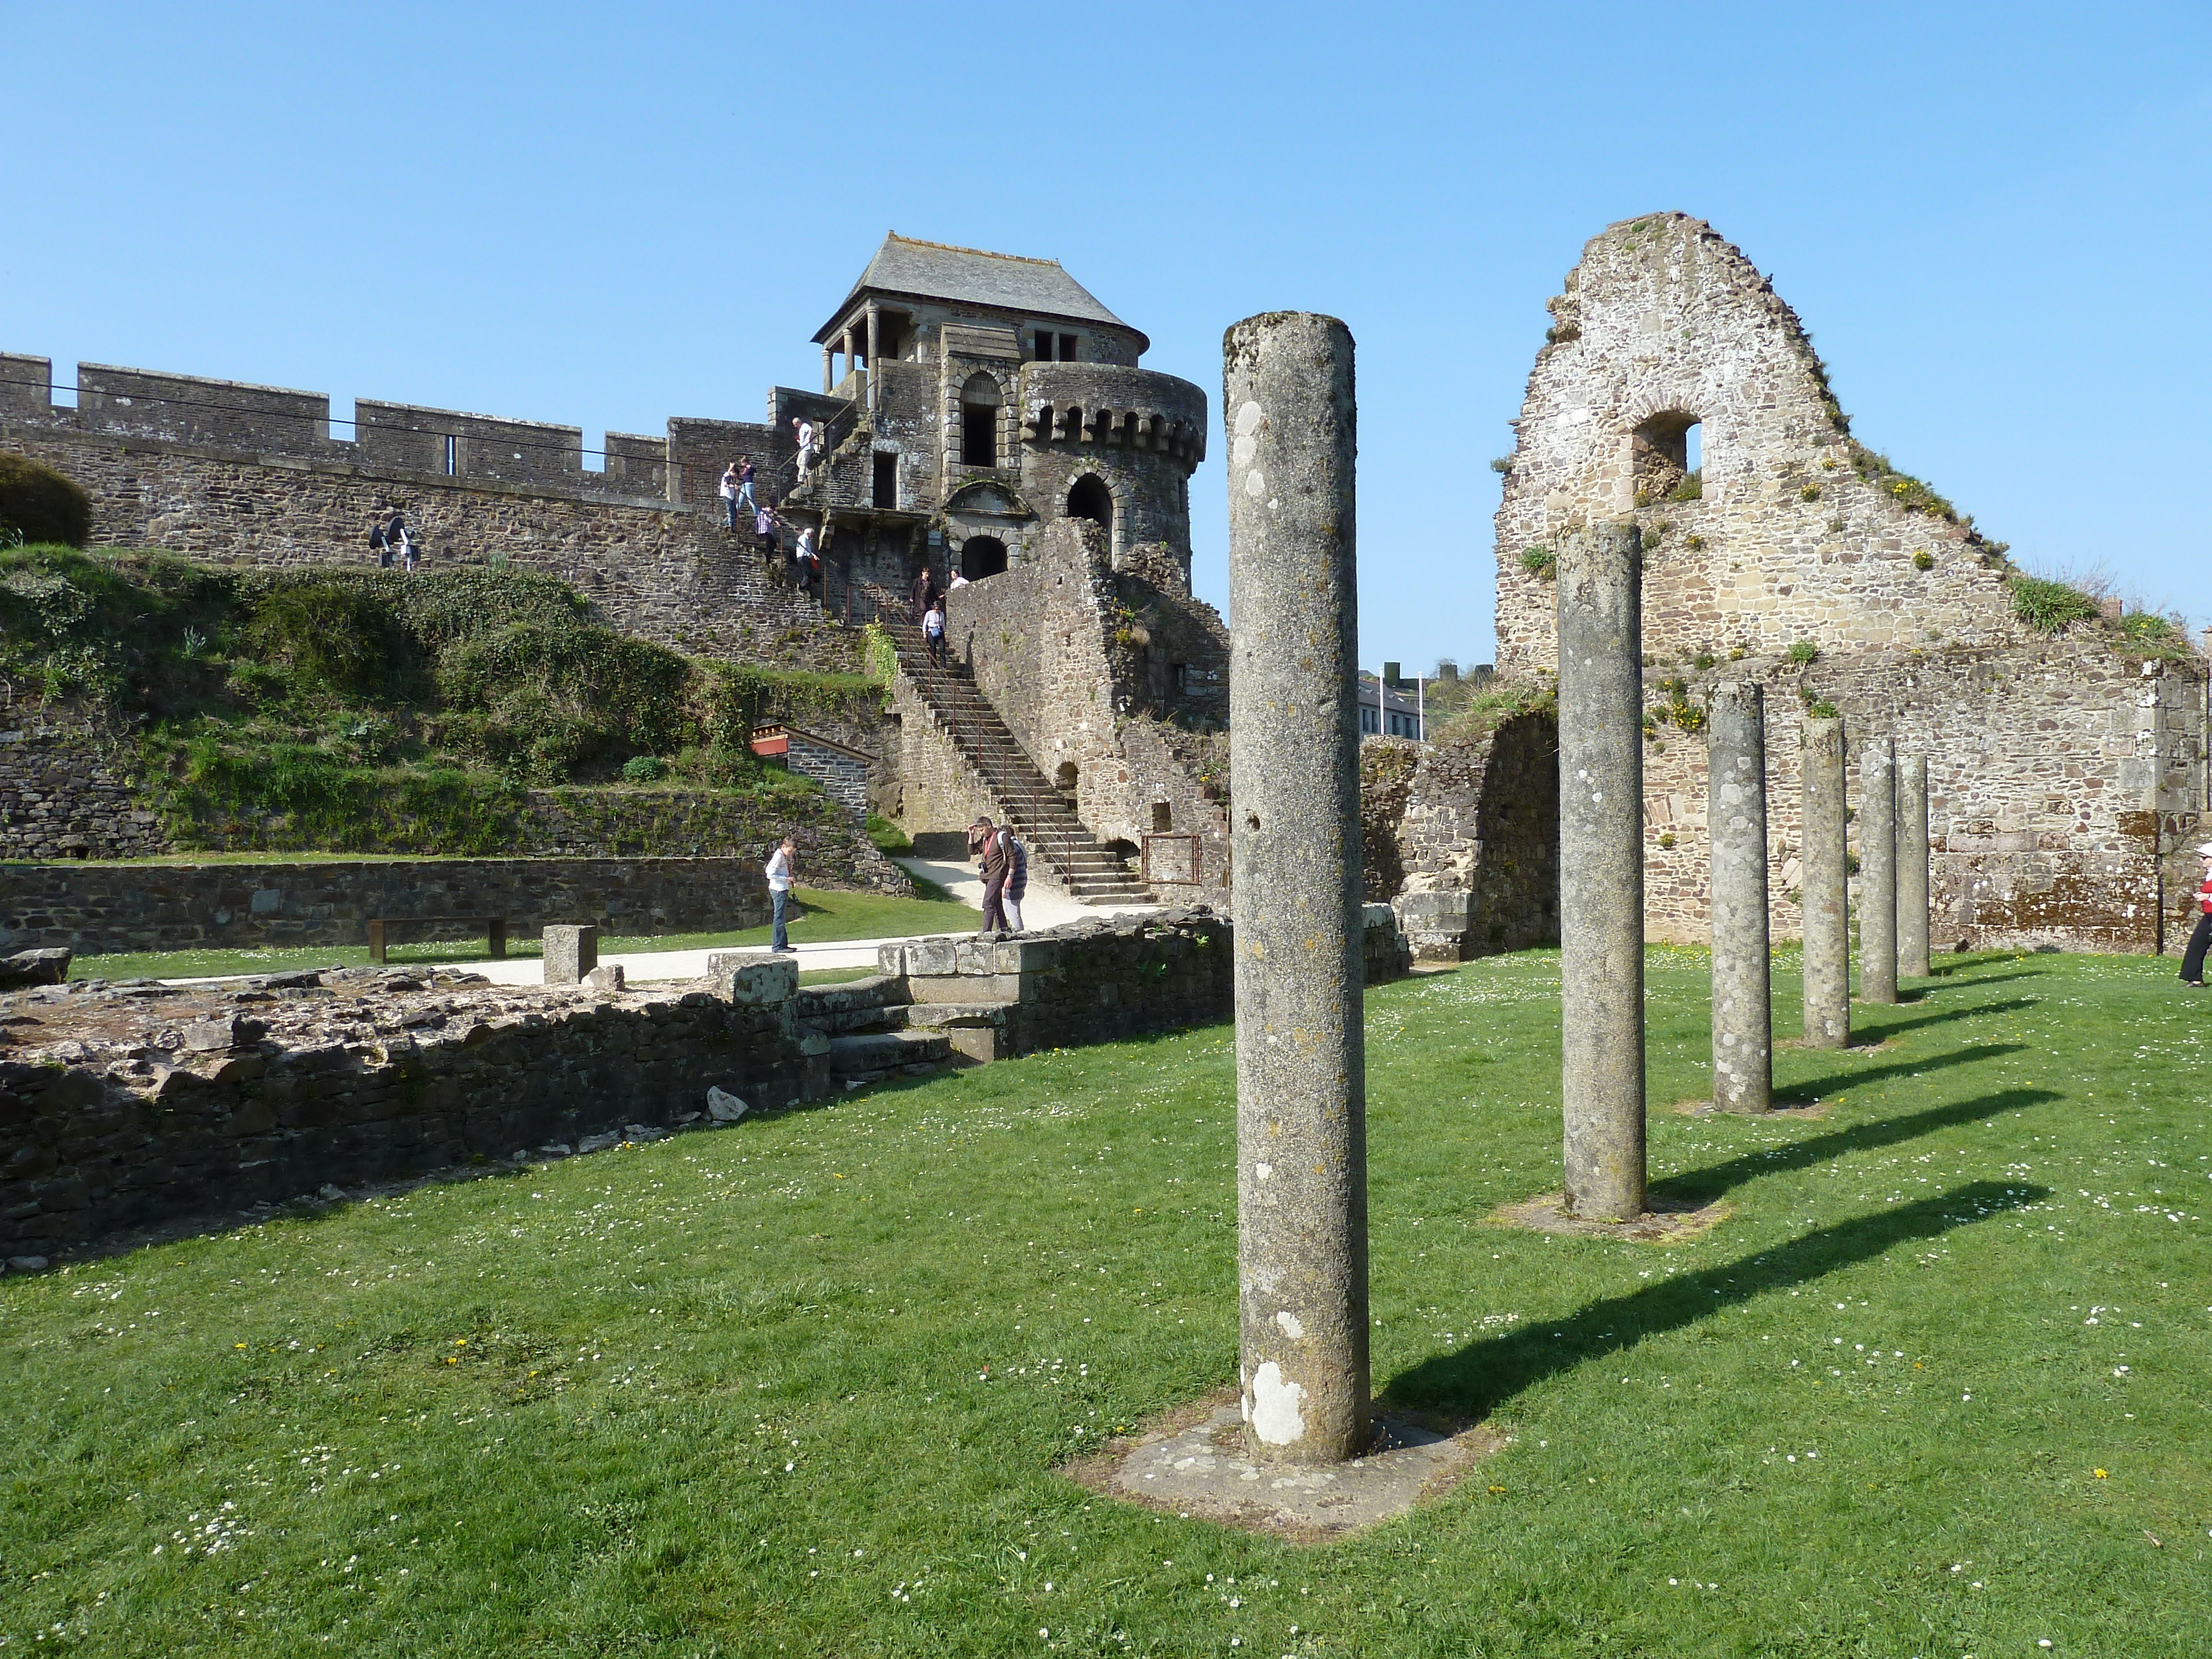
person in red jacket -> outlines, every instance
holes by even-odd
[[[2204,878],[2196,894],[2200,915],[2180,968],[2181,981],[2193,988],[2203,988],[2204,968],[2208,950],[2212,950],[2212,842],[2204,843],[2195,850],[2204,861]]]

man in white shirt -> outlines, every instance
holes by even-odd
[[[787,930],[787,915],[792,885],[795,840],[785,836],[764,868],[772,903],[773,922],[772,951],[790,953]]]
[[[802,478],[813,464],[816,439],[816,429],[811,422],[802,417],[794,417],[793,424],[797,438],[799,473]]]

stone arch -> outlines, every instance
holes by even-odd
[[[1085,472],[1074,480],[1067,494],[1065,510],[1067,517],[1089,519],[1106,528],[1110,534],[1114,523],[1115,500],[1112,490],[1096,472]]]
[[[1071,799],[1077,796],[1079,781],[1079,769],[1073,761],[1063,761],[1057,767],[1054,781],[1056,790],[1063,795]]]

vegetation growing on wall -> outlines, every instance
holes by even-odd
[[[138,744],[143,789],[163,813],[173,842],[183,847],[256,845],[483,854],[510,843],[527,787],[624,781],[722,790],[814,789],[750,753],[750,728],[768,720],[842,725],[872,717],[880,695],[864,678],[765,670],[693,659],[606,627],[576,592],[548,575],[477,567],[426,575],[369,570],[227,571],[162,554],[86,553],[52,545],[0,550],[0,672],[18,702],[68,701],[89,708]]]
[[[2057,635],[2075,623],[2091,620],[2100,616],[2099,602],[2093,595],[2062,580],[2014,574],[2009,583],[2014,613],[2030,628],[2039,634]]]

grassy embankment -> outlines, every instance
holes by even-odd
[[[585,786],[562,805],[587,823],[614,811],[632,836],[652,831],[658,792],[678,787],[774,799],[763,819],[836,811],[811,781],[755,759],[746,744],[757,721],[861,716],[882,692],[863,676],[756,669],[693,658],[610,629],[577,592],[552,577],[483,566],[420,575],[337,568],[276,571],[216,567],[167,555],[35,546],[0,550],[0,672],[17,708],[48,704],[89,716],[109,732],[112,760],[160,814],[178,848],[493,855],[515,847],[530,788]]]
[[[700,1134],[0,1282],[0,1364],[12,1403],[0,1461],[0,1639],[94,1654],[346,1652],[1659,1656],[2196,1655],[2212,1621],[2208,1050],[2212,1010],[2156,961],[2069,957],[1950,958],[1898,1009],[1860,1011],[1869,1047],[1778,1056],[1784,1094],[1831,1102],[1825,1121],[1651,1118],[1657,1190],[1735,1207],[1706,1238],[1667,1249],[1486,1228],[1489,1211],[1558,1183],[1557,955],[1538,951],[1378,989],[1368,997],[1376,1378],[1395,1401],[1489,1419],[1510,1441],[1450,1495],[1365,1538],[1311,1550],[1103,1502],[1054,1472],[1112,1433],[1236,1380],[1233,1060],[1230,1028],[999,1063]],[[1707,1007],[1700,954],[1652,951],[1651,1099],[1666,1103],[1704,1089]],[[1778,1029],[1793,1031],[1796,977],[1778,974]]]

